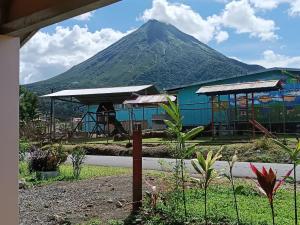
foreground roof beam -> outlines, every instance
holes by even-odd
[[[12,0],[10,4],[6,10],[6,15],[0,26],[0,34],[4,34],[12,36],[22,36],[32,32],[41,28],[61,21],[96,9],[119,1],[121,0],[27,0],[25,5],[24,0]]]

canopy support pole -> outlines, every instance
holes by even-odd
[[[214,96],[211,96],[211,127],[212,137],[213,139],[215,135],[214,132],[215,134],[214,129],[215,129],[214,124],[214,101],[213,103],[214,99]]]
[[[235,92],[234,97],[234,135],[236,135],[236,129],[237,115],[237,95]]]

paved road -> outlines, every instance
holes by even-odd
[[[114,156],[94,156],[88,155],[85,161],[86,164],[95,165],[109,166],[124,167],[132,167],[132,157]],[[164,171],[169,171],[172,167],[172,163],[174,166],[175,159],[169,159],[155,158],[143,157],[143,169],[157,170]],[[233,172],[234,177],[254,177],[254,175],[250,169],[248,162],[237,162],[234,167]],[[276,172],[277,170],[278,177],[283,176],[287,173],[286,172],[292,168],[292,164],[260,163],[254,163],[260,169],[263,165],[267,168],[272,167]],[[215,163],[215,168],[220,171],[221,170],[225,172],[228,171],[228,163],[224,161],[219,161]],[[195,172],[191,165],[190,160],[185,160],[186,167],[190,173],[195,173]],[[297,169],[297,180],[300,181],[300,165]]]

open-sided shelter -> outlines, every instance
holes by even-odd
[[[115,105],[119,105],[128,99],[136,98],[134,97],[139,96],[144,96],[157,94],[159,93],[155,86],[151,85],[142,85],[138,86],[114,87],[102,88],[86,89],[64,90],[42,96],[43,97],[51,97],[51,123],[50,128],[52,136],[54,135],[55,125],[54,101],[57,100],[83,104],[83,105],[87,106],[87,110],[78,124],[84,123],[84,130],[88,132],[90,136],[94,134],[104,134],[109,135],[117,133],[124,133],[126,132],[122,125],[118,120],[116,114]],[[97,110],[91,110],[90,106],[96,106],[93,108]],[[74,130],[77,130],[78,126],[76,126]]]

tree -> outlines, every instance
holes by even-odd
[[[38,99],[37,95],[32,92],[31,92],[24,87],[22,86],[20,86],[19,93],[19,118],[21,123],[26,123],[33,120],[37,115],[38,103]]]

